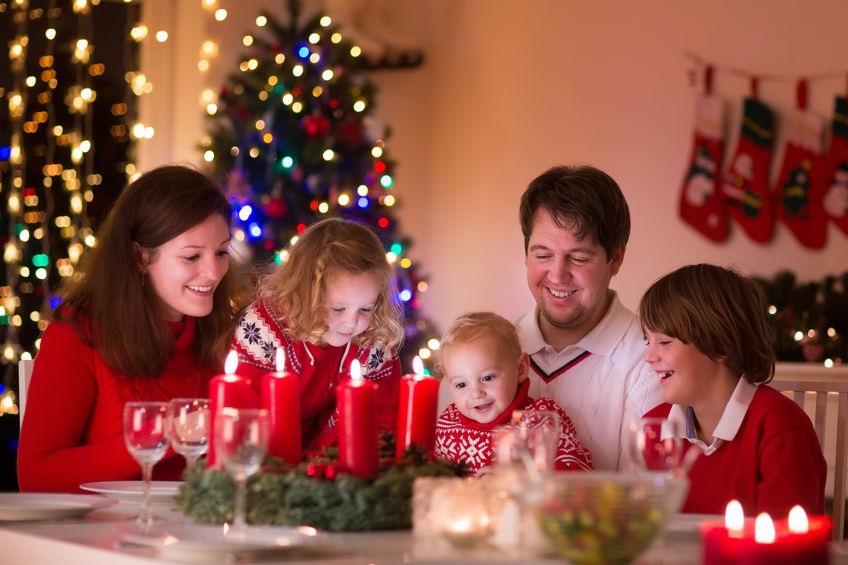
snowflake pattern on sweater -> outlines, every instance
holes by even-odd
[[[473,422],[461,414],[455,404],[451,403],[442,413],[437,420],[434,454],[438,458],[465,465],[469,473],[473,474],[493,463],[495,458],[493,443],[494,430],[497,426]],[[556,470],[590,471],[593,467],[591,453],[580,442],[573,422],[556,402],[549,398],[541,398],[537,400],[528,399],[519,406],[523,410],[545,410],[554,411],[559,415],[562,424],[554,464]]]

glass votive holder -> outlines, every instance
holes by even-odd
[[[484,481],[472,478],[454,479],[436,484],[432,492],[429,513],[429,520],[436,535],[456,548],[464,549],[478,546],[484,543],[491,534],[492,524],[489,503],[489,494]]]

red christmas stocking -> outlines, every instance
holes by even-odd
[[[776,217],[787,225],[802,245],[815,249],[823,248],[826,240],[826,219],[822,205],[823,188],[821,171],[822,157],[822,139],[824,128],[824,122],[820,117],[805,111],[795,110],[788,115],[786,121],[787,134],[781,171],[772,189]]]
[[[681,218],[710,239],[720,243],[726,238],[728,231],[727,220],[723,200],[718,192],[719,182],[718,170],[723,156],[724,144],[723,133],[724,109],[722,101],[717,97],[701,94],[696,98],[694,140],[690,159],[680,195],[679,210]]]
[[[843,97],[836,97],[834,114],[832,122],[832,134],[827,155],[825,156],[823,206],[827,217],[846,234],[848,234],[848,100]]]
[[[722,191],[725,198],[729,215],[738,222],[752,240],[761,243],[769,241],[773,231],[773,215],[768,186],[768,174],[773,142],[772,113],[768,107],[755,98],[746,98],[744,102],[744,112],[740,135],[734,155],[725,174]]]

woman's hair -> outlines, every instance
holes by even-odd
[[[531,181],[521,198],[519,210],[519,220],[527,252],[536,212],[541,209],[547,210],[558,227],[574,231],[575,235],[581,239],[585,238],[605,248],[608,262],[619,249],[625,247],[629,239],[631,224],[628,204],[619,186],[614,179],[604,172],[592,166],[582,165],[578,166],[556,166],[547,170]]]
[[[767,383],[772,380],[774,373],[775,355],[773,347],[773,335],[768,324],[765,299],[757,283],[734,270],[708,264],[698,264],[683,267],[660,278],[646,291],[639,305],[639,317],[642,328],[693,344],[698,350],[713,360],[724,358],[727,366],[732,372],[755,384]]]
[[[124,189],[112,205],[98,233],[96,246],[85,252],[74,276],[65,282],[60,290],[61,303],[54,313],[55,319],[72,324],[83,341],[98,349],[106,363],[115,371],[130,376],[154,376],[161,373],[172,351],[173,336],[166,322],[157,313],[157,295],[151,284],[145,285],[133,244],[153,250],[216,214],[222,217],[229,227],[231,220],[231,205],[219,186],[201,172],[185,166],[160,166],[142,175]],[[212,312],[198,320],[193,348],[200,362],[211,367],[221,364],[235,312],[236,276],[230,259],[230,268],[214,291]]]
[[[491,338],[497,341],[500,349],[510,356],[518,360],[522,353],[519,337],[515,325],[503,317],[492,312],[472,312],[463,315],[456,319],[442,337],[438,350],[443,351],[450,347],[466,345],[483,337]],[[445,377],[444,368],[440,356],[435,368],[438,375]]]
[[[328,328],[324,305],[325,281],[341,273],[361,274],[365,273],[377,275],[380,287],[370,326],[352,340],[356,345],[399,348],[404,338],[403,313],[398,300],[393,268],[388,261],[382,244],[376,234],[364,225],[338,218],[327,218],[308,227],[290,247],[286,261],[262,281],[260,295],[275,306],[284,319],[286,334],[293,339],[314,342],[319,341]]]

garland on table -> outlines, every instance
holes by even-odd
[[[378,477],[371,479],[357,478],[337,470],[336,449],[328,449],[323,455],[294,467],[288,466],[280,459],[267,457],[262,471],[249,479],[247,487],[246,514],[248,523],[291,526],[306,525],[329,531],[365,531],[409,528],[411,524],[412,486],[415,478],[423,476],[464,476],[463,467],[443,461],[429,461],[421,449],[412,447],[398,460],[384,459]],[[218,523],[231,522],[233,517],[234,483],[227,472],[206,467],[205,461],[200,461],[186,469],[183,483],[175,500],[185,514],[200,523]],[[380,454],[394,454],[394,440],[383,437]]]

